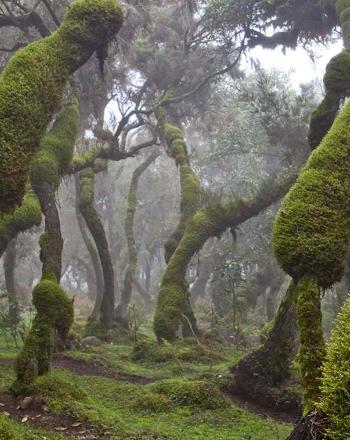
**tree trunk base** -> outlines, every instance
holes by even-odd
[[[298,422],[290,436],[285,440],[326,440],[326,436],[325,432],[327,427],[327,420],[326,416],[322,413],[315,410],[310,412]]]

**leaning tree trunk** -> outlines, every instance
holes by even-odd
[[[137,167],[133,173],[129,189],[127,214],[125,222],[125,232],[127,240],[128,252],[128,261],[125,274],[123,287],[120,300],[115,312],[115,317],[118,322],[127,327],[128,327],[127,313],[131,298],[137,264],[137,251],[134,233],[134,222],[137,205],[137,193],[139,180],[142,175],[147,169],[156,159],[160,155],[156,150],[142,163]]]
[[[61,177],[72,158],[79,122],[78,104],[75,99],[70,105],[65,106],[58,116],[53,128],[42,140],[41,149],[32,162],[31,180],[32,186],[39,199],[41,208],[45,217],[45,230],[40,239],[40,257],[43,264],[42,271],[42,279],[33,291],[33,303],[37,311],[30,331],[16,362],[16,381],[12,387],[13,392],[18,393],[25,392],[37,376],[47,374],[50,368],[52,355],[54,336],[59,336],[64,342],[73,323],[74,311],[72,302],[60,286],[62,249],[63,245],[58,211],[55,198],[55,193],[59,186]]]
[[[95,173],[92,168],[88,168],[80,172],[79,199],[79,209],[94,240],[98,252],[103,274],[103,292],[100,307],[100,324],[106,329],[111,329],[114,324],[114,305],[115,301],[114,280],[114,272],[108,243],[103,225],[94,205],[94,197]]]
[[[188,295],[188,287],[185,278],[188,266],[192,258],[203,246],[209,238],[219,236],[229,228],[236,227],[251,218],[257,215],[284,195],[294,180],[296,176],[288,176],[280,183],[275,181],[268,183],[268,190],[263,186],[254,199],[241,199],[222,205],[209,206],[197,212],[187,225],[184,235],[169,262],[161,283],[154,320],[154,330],[158,340],[165,339],[169,341],[174,340],[182,321]]]
[[[170,154],[179,168],[181,193],[180,196],[180,207],[181,215],[177,227],[165,244],[165,259],[168,265],[171,258],[181,241],[188,223],[200,207],[202,190],[198,178],[191,168],[188,155],[188,151],[183,132],[179,127],[170,123],[168,113],[166,108],[161,108],[156,113],[162,138],[165,140]],[[182,321],[183,336],[187,336],[199,333],[196,320],[192,308],[188,290],[185,300],[185,306],[182,311],[183,316]]]
[[[103,275],[98,253],[88,234],[86,229],[86,225],[83,217],[80,211],[79,204],[79,184],[79,178],[76,174],[74,177],[75,181],[76,195],[76,215],[79,228],[84,242],[89,254],[92,265],[94,270],[95,282],[96,289],[94,297],[95,301],[94,306],[89,318],[89,321],[95,322],[100,320],[100,312],[103,295],[102,296],[104,283],[103,280]]]

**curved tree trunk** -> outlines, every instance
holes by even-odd
[[[159,340],[165,339],[170,341],[174,340],[181,323],[186,304],[188,289],[185,277],[188,266],[192,258],[203,246],[209,238],[220,236],[226,229],[234,227],[257,215],[284,195],[295,180],[295,175],[287,177],[282,183],[270,182],[267,191],[265,184],[254,199],[240,199],[223,205],[209,206],[199,211],[188,224],[183,237],[175,252],[171,258],[167,267],[161,283],[154,320],[154,331]]]
[[[137,252],[134,233],[134,222],[137,205],[137,191],[140,177],[155,160],[160,155],[156,150],[140,165],[135,170],[132,177],[129,189],[127,214],[125,222],[125,232],[127,240],[128,252],[128,262],[125,274],[123,287],[120,301],[116,309],[115,314],[116,320],[126,326],[128,326],[127,315],[127,311],[131,298],[137,264]]]
[[[182,129],[170,123],[168,114],[166,108],[160,108],[156,114],[160,128],[161,136],[166,142],[169,152],[179,169],[181,193],[180,196],[180,207],[181,215],[177,227],[165,244],[165,259],[168,264],[181,241],[188,223],[200,207],[202,193],[199,180],[191,168],[188,153],[187,147]],[[196,320],[194,315],[189,297],[189,293],[187,291],[184,306],[181,312],[182,318],[183,336],[187,336],[199,333]]]
[[[64,342],[73,323],[74,315],[73,304],[59,284],[61,276],[61,264],[63,241],[61,234],[59,215],[55,198],[55,193],[59,186],[61,176],[72,158],[79,122],[78,104],[75,99],[71,104],[65,106],[58,116],[52,129],[42,140],[41,149],[34,159],[32,165],[31,180],[32,186],[39,199],[41,208],[45,217],[45,230],[40,239],[40,257],[43,265],[42,270],[42,279],[33,291],[33,303],[37,311],[30,331],[16,362],[16,381],[12,387],[13,392],[22,393],[26,391],[37,375],[47,374],[50,369],[54,339],[56,335]]]
[[[94,203],[94,192],[95,176],[93,168],[88,168],[80,172],[79,201],[79,209],[93,238],[99,255],[103,276],[103,293],[100,308],[100,322],[104,328],[109,329],[113,327],[114,321],[114,305],[115,301],[114,282],[114,272],[108,243],[103,225],[95,208]]]
[[[96,289],[94,297],[95,300],[94,307],[89,318],[89,321],[99,321],[100,317],[99,315],[101,306],[103,287],[104,284],[103,279],[103,275],[100,262],[98,253],[94,245],[91,241],[86,229],[86,225],[83,217],[79,207],[79,178],[76,174],[74,177],[75,181],[76,195],[76,215],[79,228],[84,242],[89,254],[94,271],[95,279],[95,283]]]

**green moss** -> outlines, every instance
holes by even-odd
[[[350,230],[350,214],[349,210],[350,182],[348,171],[350,164],[350,104],[347,104],[337,117],[331,129],[322,141],[319,147],[313,152],[295,184],[288,193],[277,215],[274,226],[273,246],[277,258],[282,268],[297,281],[297,289],[298,323],[301,336],[300,362],[304,385],[305,397],[307,408],[313,404],[319,395],[320,370],[324,354],[320,306],[320,288],[328,288],[342,278],[349,246]]]
[[[344,269],[344,263],[348,249],[350,233],[349,199],[350,193],[350,181],[348,173],[348,168],[350,164],[350,138],[349,134],[350,112],[350,106],[348,103],[337,118],[332,128],[320,145],[312,154],[294,186],[290,190],[281,207],[275,220],[274,229],[273,245],[276,256],[283,269],[295,279],[300,279],[304,274],[315,278],[321,287],[327,288],[341,279]]]
[[[185,278],[187,267],[195,253],[199,251],[208,238],[216,236],[223,232],[230,224],[232,213],[237,214],[244,204],[242,201],[235,203],[231,203],[223,206],[219,205],[211,207],[207,207],[198,212],[194,216],[188,223],[184,235],[181,240],[169,262],[162,280],[157,301],[157,305],[154,320],[154,330],[156,335],[159,340],[165,339],[169,341],[176,339],[177,332],[181,324],[186,302],[186,295],[188,295],[188,287]]]
[[[80,187],[79,206],[82,207],[91,205],[94,201],[94,184],[95,180],[93,168],[87,168],[80,172]]]
[[[201,407],[199,408],[213,409],[224,408],[228,406],[228,400],[221,392],[217,385],[206,381],[189,381],[181,379],[171,379],[160,381],[151,386],[151,390],[157,393],[165,395],[170,400],[173,405],[180,406]]]
[[[167,263],[180,241],[183,235],[187,223],[192,217],[200,206],[201,196],[201,189],[199,180],[190,166],[187,147],[184,137],[183,131],[178,127],[169,123],[166,108],[160,108],[156,113],[162,136],[165,140],[171,156],[179,168],[180,176],[180,185],[181,189],[180,202],[181,217],[175,231],[170,237],[165,244],[165,256]]]
[[[210,350],[202,344],[199,344],[197,340],[191,341],[190,338],[186,338],[186,343],[172,344],[159,344],[154,341],[143,340],[135,344],[131,357],[134,361],[143,362],[157,363],[159,364],[169,362],[210,362],[214,360],[223,360],[224,356],[217,352]]]
[[[94,51],[102,50],[118,31],[123,21],[122,11],[117,2],[113,0],[76,0],[69,9],[59,29],[50,36],[19,51],[10,60],[0,78],[0,213],[7,212],[22,200],[28,175],[30,163],[38,149],[42,137],[62,96],[69,75],[88,60]]]
[[[87,404],[91,403],[89,396],[79,385],[70,381],[54,375],[45,375],[47,376],[38,377],[29,388],[30,394],[36,395],[40,395],[43,399],[46,405],[53,411],[59,414],[67,411],[74,413],[74,409],[83,404]]]
[[[21,394],[27,392],[33,381],[36,377],[47,374],[50,368],[53,345],[53,340],[54,332],[57,332],[63,340],[67,337],[70,329],[73,323],[74,315],[73,303],[68,297],[62,288],[57,284],[56,280],[47,280],[43,279],[33,290],[33,303],[37,310],[37,314],[33,322],[31,330],[17,359],[15,368],[17,378],[12,387],[12,391],[16,394]]]
[[[346,0],[334,0],[335,9],[342,29],[344,44],[346,49],[330,61],[327,67],[324,81],[326,94],[324,99],[318,108],[313,114],[310,122],[309,139],[310,147],[315,148],[320,144],[323,138],[331,127],[338,111],[342,99],[346,98],[349,94],[350,88],[350,54],[349,50],[350,42],[350,3]]]
[[[320,394],[321,368],[325,354],[325,346],[322,328],[322,319],[320,290],[317,281],[311,278],[304,277],[298,284],[296,293],[297,299],[297,317],[300,336],[300,350],[298,358],[300,367],[303,387],[304,391],[305,409],[307,412],[313,406],[318,399]]]
[[[42,213],[39,201],[36,195],[31,188],[28,188],[20,206],[15,209],[11,214],[7,214],[1,217],[0,226],[0,257],[6,249],[9,242],[21,232],[24,232],[35,226],[39,226],[41,222]]]
[[[18,440],[18,439],[10,425],[4,416],[0,416],[0,436],[1,440]]]
[[[153,393],[147,393],[136,398],[132,405],[133,409],[146,413],[159,413],[168,411],[172,405],[170,400],[165,396],[161,394]]]
[[[40,150],[34,158],[31,169],[31,182],[34,189],[39,189],[44,182],[49,184],[53,192],[57,190],[63,173],[67,168],[73,156],[74,147],[80,121],[79,114],[79,102],[74,98],[71,103],[65,106],[58,115],[54,125],[48,134],[44,136],[40,146]]]
[[[349,397],[350,389],[350,300],[348,300],[343,307],[337,318],[335,327],[332,333],[331,340],[327,347],[326,358],[323,367],[323,376],[321,386],[322,395],[320,401],[317,406],[326,414],[328,420],[329,428],[328,436],[330,440],[341,440],[350,438],[350,421],[349,417],[350,409],[350,401]]]

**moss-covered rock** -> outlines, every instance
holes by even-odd
[[[103,50],[120,29],[123,21],[122,10],[115,0],[76,0],[69,8],[59,29],[50,36],[19,51],[10,60],[0,78],[0,213],[7,212],[22,201],[29,170],[30,163],[39,147],[40,141],[61,99],[69,75],[86,62],[93,52]]]

